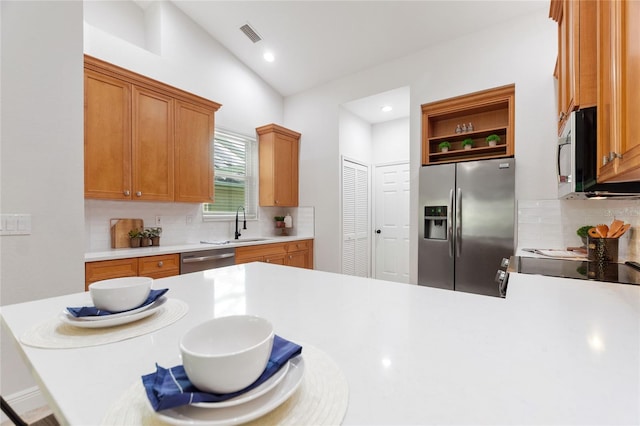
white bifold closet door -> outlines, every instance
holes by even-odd
[[[342,273],[352,275],[366,277],[370,277],[370,240],[369,171],[367,166],[349,160],[343,159],[342,168]]]

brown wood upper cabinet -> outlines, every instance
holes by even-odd
[[[551,0],[549,16],[558,23],[558,56],[554,73],[558,81],[558,129],[559,135],[570,112],[582,108],[596,105],[597,95],[597,86],[596,82],[597,74],[597,39],[596,2],[592,0]]]
[[[640,181],[640,2],[628,0],[602,0],[597,2],[598,32],[598,152],[599,165],[597,181],[604,182]]]
[[[298,206],[298,187],[299,142],[301,134],[275,124],[269,124],[256,129],[259,139],[259,206]]]
[[[212,143],[214,132],[214,115],[221,105],[89,56],[85,56],[85,132],[84,143],[85,165],[85,198],[125,200],[198,202],[210,202],[213,198],[213,184]]]

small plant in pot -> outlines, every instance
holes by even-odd
[[[498,135],[494,134],[490,134],[492,135],[487,136],[486,140],[490,147],[491,146],[496,146],[501,140],[501,139]]]
[[[462,141],[462,145],[465,150],[468,150],[472,148],[474,143],[472,139],[471,138],[467,138]]]
[[[274,219],[276,223],[276,228],[283,228],[285,227],[284,216],[275,216]]]
[[[152,246],[159,246],[160,244],[160,235],[162,232],[162,228],[158,227],[154,228],[149,228],[148,230],[151,243]]]
[[[587,243],[588,230],[594,227],[590,225],[585,225],[577,229],[576,233],[581,239],[584,246],[586,247]]]
[[[449,152],[447,151],[451,148],[451,144],[447,141],[442,141],[438,146],[441,152]]]
[[[140,247],[141,241],[141,232],[136,228],[131,230],[127,233],[130,239],[130,247],[135,248]]]
[[[144,229],[141,233],[140,247],[148,247],[150,244],[150,233],[149,229]]]

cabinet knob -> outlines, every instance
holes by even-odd
[[[140,191],[136,192],[136,196],[139,197],[143,196],[142,195],[142,193],[143,192]]]
[[[272,261],[270,259],[266,259],[266,263],[270,263]]]
[[[126,190],[122,193],[126,196],[129,196],[130,195],[130,191],[128,190]]]
[[[159,261],[158,263],[158,267],[163,267],[163,261]]]

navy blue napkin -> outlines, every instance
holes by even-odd
[[[198,402],[220,402],[233,398],[259,386],[271,377],[292,358],[302,353],[302,347],[276,335],[274,339],[272,351],[266,369],[255,382],[242,390],[231,393],[223,394],[209,393],[200,391],[190,382],[182,365],[175,366],[169,369],[162,368],[156,364],[156,372],[141,377],[148,397],[155,411],[167,409]]]
[[[128,311],[146,306],[154,302],[159,298],[165,294],[169,289],[160,289],[154,290],[152,289],[149,294],[148,298],[140,305],[136,307],[126,311],[113,312],[105,310],[100,310],[93,306],[79,307],[67,307],[68,312],[75,317],[100,316],[105,316]]]

